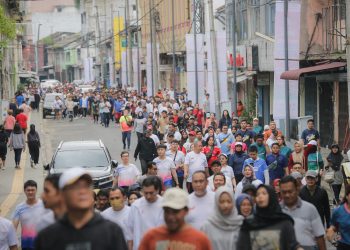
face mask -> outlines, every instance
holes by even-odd
[[[119,199],[120,200],[111,200],[110,203],[114,211],[115,210],[121,210],[123,208],[124,204],[123,200]]]

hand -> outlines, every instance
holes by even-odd
[[[328,228],[326,233],[326,237],[328,241],[332,241],[334,237],[334,233],[335,233],[332,227]]]

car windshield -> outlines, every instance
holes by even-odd
[[[109,163],[106,155],[104,151],[105,150],[97,149],[92,149],[86,150],[78,150],[60,151],[57,153],[54,162],[54,168],[66,168],[77,167],[77,166],[89,168],[98,167],[105,167],[109,165]]]

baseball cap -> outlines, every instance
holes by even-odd
[[[174,137],[174,133],[170,132],[167,134],[167,137]]]
[[[187,192],[179,188],[170,188],[164,193],[162,203],[162,207],[167,207],[178,210],[188,207],[189,200],[188,202],[188,196]]]
[[[190,130],[189,135],[194,136],[195,136],[195,131],[191,131]]]
[[[318,175],[316,171],[312,170],[310,170],[306,172],[305,176],[308,177],[317,178]]]
[[[193,116],[189,116],[191,117],[189,118],[194,120],[196,118]]]
[[[264,128],[264,130],[269,130],[270,129],[269,125],[265,125]]]
[[[64,171],[59,180],[59,187],[60,189],[64,189],[65,187],[73,184],[79,180],[79,179],[83,179],[87,180],[91,185],[92,181],[92,178],[90,174],[84,169],[80,167],[74,167]]]
[[[295,179],[302,179],[303,177],[301,173],[297,172],[293,172],[289,175],[291,176]]]
[[[243,146],[242,142],[235,142],[235,147],[238,146]]]
[[[312,145],[317,146],[317,141],[313,140],[312,140],[308,142],[308,145]]]
[[[258,121],[260,120],[256,117],[252,120],[255,121],[255,120]]]

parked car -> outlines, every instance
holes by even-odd
[[[59,96],[61,99],[63,103],[64,101],[64,95],[61,93],[49,93],[45,94],[43,105],[43,110],[42,114],[44,119],[49,115],[54,116],[55,114],[53,107],[53,106],[56,96]]]
[[[52,79],[50,80],[45,80],[40,83],[40,88],[43,89],[53,88],[61,84],[58,80]]]
[[[66,170],[73,167],[83,167],[91,174],[93,181],[94,189],[98,189],[111,188],[113,181],[113,171],[118,165],[117,161],[112,160],[108,150],[101,140],[91,140],[87,141],[62,141],[59,145],[53,156],[51,163],[44,166],[44,169],[49,171],[50,174],[57,173],[62,173]]]

